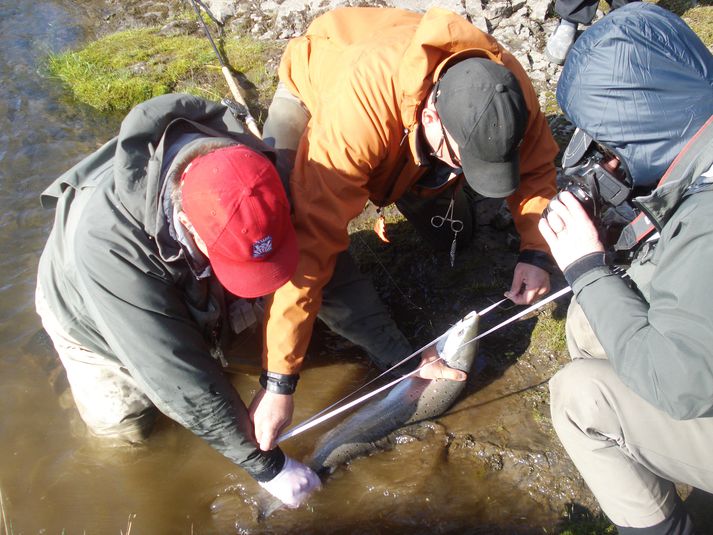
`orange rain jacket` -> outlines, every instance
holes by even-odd
[[[521,238],[521,249],[548,250],[536,227],[540,214],[555,191],[554,157],[559,152],[528,76],[518,61],[492,37],[454,13],[435,7],[422,14],[391,8],[338,8],[314,20],[304,36],[290,40],[280,64],[280,80],[301,99],[312,115],[300,142],[290,183],[300,254],[296,275],[275,293],[268,306],[263,364],[269,371],[287,374],[299,372],[320,306],[323,286],[331,279],[337,255],[349,247],[348,223],[363,210],[368,199],[380,207],[394,202],[418,181],[425,169],[427,157],[419,150],[419,111],[448,60],[483,56],[506,66],[519,80],[530,116],[520,154],[521,182],[517,191],[507,199]]]

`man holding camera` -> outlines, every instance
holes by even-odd
[[[620,533],[672,534],[693,533],[693,527],[674,486],[675,481],[713,492],[713,459],[710,454],[713,430],[713,285],[708,283],[713,251],[713,56],[681,19],[653,4],[636,3],[620,8],[585,32],[572,48],[558,85],[557,98],[564,113],[578,128],[565,155],[573,185],[560,193],[551,203],[539,227],[575,294],[567,316],[568,346],[574,361],[554,376],[550,382],[553,425],[573,461]],[[600,185],[616,181],[635,192],[630,202],[639,213],[623,231],[615,248],[632,254],[625,278],[607,264],[606,248],[596,227],[599,212],[586,212],[575,183],[600,204],[616,204]]]

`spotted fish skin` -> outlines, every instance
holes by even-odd
[[[328,473],[356,457],[368,454],[379,449],[389,434],[402,427],[439,416],[451,407],[465,387],[465,381],[455,381],[443,379],[426,380],[418,377],[410,377],[401,381],[387,393],[368,402],[321,438],[306,463],[320,474]],[[479,315],[475,312],[471,312],[452,327],[437,345],[439,354],[449,366],[469,373],[479,345],[473,340],[478,334]]]

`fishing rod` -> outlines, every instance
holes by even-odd
[[[423,368],[443,359],[440,357],[382,386],[346,404],[332,410],[329,410],[351,396],[356,392],[351,394],[303,422],[297,425],[277,438],[276,443],[278,444],[307,430],[363,402],[419,372]],[[459,347],[463,347],[478,340],[519,319],[529,313],[542,307],[546,304],[570,292],[572,287],[568,286],[521,311],[485,332],[473,338],[462,343]],[[502,300],[482,311],[479,315],[483,315],[502,303]],[[393,367],[396,367],[418,354],[422,351],[420,349]],[[445,336],[447,332],[423,347],[428,347]],[[365,385],[356,391],[362,389]]]
[[[261,140],[262,136],[256,121],[250,112],[246,102],[238,85],[215,43],[209,29],[200,13],[199,3],[213,21],[218,23],[217,19],[213,16],[209,9],[199,0],[190,0],[197,17],[220,63],[222,72],[235,102],[233,103],[227,102],[224,98],[224,102],[234,114],[245,122],[249,130]]]

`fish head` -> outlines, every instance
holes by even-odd
[[[437,343],[436,348],[439,355],[449,367],[469,372],[476,354],[478,345],[476,339],[478,333],[479,321],[479,316],[476,311],[472,311],[450,328],[447,332]]]

